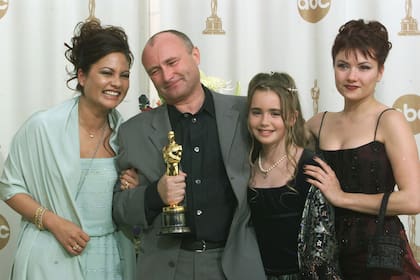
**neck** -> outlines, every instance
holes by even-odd
[[[346,100],[345,103],[343,111],[342,111],[344,115],[364,114],[365,113],[371,111],[372,106],[374,106],[379,103],[378,102],[377,100],[372,97],[361,100],[355,101]]]
[[[93,106],[90,107],[82,102],[79,102],[79,108],[78,113],[79,121],[79,125],[82,129],[80,132],[87,136],[91,139],[96,139],[99,134],[103,136],[106,130],[108,123],[107,116],[107,112],[97,110],[95,111]]]
[[[196,114],[201,108],[204,105],[205,95],[203,90],[200,86],[200,91],[197,91],[189,96],[185,99],[174,103],[173,106],[175,106],[179,112],[186,113]]]
[[[286,154],[285,146],[286,145],[282,142],[275,145],[266,145],[262,146],[262,150],[260,151],[260,155],[263,161],[267,163],[267,164],[271,164],[275,162],[281,157],[285,154]]]
[[[97,131],[105,126],[106,122],[107,124],[108,111],[100,110],[95,110],[95,107],[91,106],[90,106],[84,102],[82,98],[81,97],[79,104],[78,114],[79,118],[79,124],[84,128],[89,131]]]

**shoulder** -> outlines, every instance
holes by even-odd
[[[215,108],[219,111],[223,111],[232,110],[237,111],[243,115],[247,115],[247,98],[244,96],[228,95],[219,93],[212,91],[211,92],[211,93],[213,97]]]
[[[380,113],[378,116],[378,123],[386,125],[390,123],[393,124],[401,122],[407,122],[405,117],[403,113],[396,109],[392,108],[388,108],[384,110],[380,112]]]
[[[230,102],[236,104],[236,103],[241,104],[246,104],[247,99],[246,98],[245,96],[231,95],[219,93],[211,90],[210,91],[215,101],[225,102]]]
[[[30,141],[34,141],[40,137],[44,137],[48,133],[52,134],[58,131],[67,125],[68,117],[74,107],[77,106],[77,102],[73,98],[64,102],[54,106],[48,109],[38,111],[32,114],[23,124],[16,133],[14,137],[14,143],[29,143]]]
[[[167,113],[167,106],[165,105],[160,105],[160,106],[148,111],[142,112],[135,115],[130,118],[124,122],[121,126],[121,128],[126,128],[124,127],[130,128],[140,126],[144,124],[150,124],[155,117],[159,115],[162,115]]]
[[[409,124],[405,117],[403,113],[397,110],[383,110],[379,115],[377,121],[377,140],[382,141],[387,138],[396,136],[399,137],[407,133],[412,134]]]
[[[307,127],[311,133],[317,136],[323,119],[327,112],[327,111],[319,113],[318,113],[309,119],[306,123]]]
[[[72,98],[50,108],[43,110],[38,111],[34,113],[28,118],[23,127],[30,128],[35,128],[43,126],[49,127],[50,129],[54,127],[54,125],[58,125],[62,126],[71,112],[77,106],[78,98]]]
[[[301,166],[306,165],[318,165],[313,159],[316,155],[314,152],[308,149],[304,149],[302,153],[301,158],[300,157],[299,163]]]

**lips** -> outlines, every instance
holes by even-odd
[[[269,136],[271,135],[273,131],[271,130],[263,129],[259,129],[258,132],[260,136]]]
[[[344,87],[347,89],[352,91],[358,89],[359,87],[358,86],[350,85],[345,85]]]
[[[107,90],[105,91],[104,92],[105,95],[114,96],[119,96],[120,94],[120,92]]]

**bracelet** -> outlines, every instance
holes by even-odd
[[[45,229],[43,225],[43,216],[47,209],[45,207],[41,206],[36,209],[34,217],[34,223],[38,229],[42,231],[43,230]]]

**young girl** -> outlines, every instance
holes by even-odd
[[[339,273],[334,262],[335,242],[333,234],[334,228],[331,207],[326,203],[321,194],[306,181],[307,177],[303,172],[303,166],[310,164],[317,164],[313,161],[314,153],[304,148],[308,142],[298,96],[298,91],[292,77],[285,73],[259,73],[250,81],[248,91],[248,124],[252,139],[252,147],[250,153],[250,159],[252,167],[248,197],[251,210],[251,218],[254,225],[267,279],[319,279],[339,279]],[[300,235],[298,244],[298,236],[301,229],[301,222],[305,225]],[[312,226],[320,225],[318,232]],[[305,206],[305,214],[302,221],[302,216]]]

